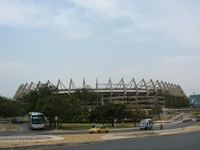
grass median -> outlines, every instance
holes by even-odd
[[[90,123],[66,123],[62,124],[62,125],[60,129],[65,130],[86,130],[91,128],[92,126],[92,124]],[[107,123],[103,125],[105,125],[105,126],[111,129],[116,128],[130,128],[134,127],[133,123],[116,123],[114,128],[113,126],[112,128],[112,124]],[[98,123],[100,124],[96,124],[96,127],[100,127],[104,124]]]

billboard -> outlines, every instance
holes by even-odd
[[[200,108],[200,94],[198,95],[190,95],[189,98],[191,106],[199,106]]]

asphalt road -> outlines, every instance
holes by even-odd
[[[0,136],[9,136],[26,135],[51,135],[68,134],[84,134],[89,132],[87,130],[71,131],[70,130],[62,132],[58,132],[50,130],[31,130],[27,128],[27,124],[19,124],[20,131],[13,131],[7,132],[9,131],[4,132],[0,132]],[[197,122],[190,122],[178,123],[172,124],[168,124],[164,125],[164,129],[172,129],[181,128],[193,125],[193,124]],[[112,133],[123,132],[134,132],[139,131],[139,128],[128,128],[130,129],[125,128],[127,129],[113,130],[109,131]],[[159,127],[154,127],[153,130],[159,130]]]
[[[166,136],[150,137],[138,139],[115,141],[103,142],[101,143],[85,144],[73,146],[66,145],[49,147],[39,147],[36,149],[41,150],[199,150],[200,148],[200,132],[195,132],[197,133],[191,133],[174,135]]]

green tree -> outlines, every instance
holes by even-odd
[[[94,122],[95,121],[100,121],[104,123],[105,121],[110,122],[112,123],[112,127],[114,127],[114,122],[115,120],[122,121],[124,119],[125,115],[126,108],[124,104],[118,104],[106,103],[105,105],[101,105],[96,107],[96,108],[91,111],[89,117],[90,117],[90,121]]]
[[[114,127],[114,121],[116,120],[120,121],[124,120],[126,107],[124,104],[115,104],[109,103],[104,105],[106,120],[112,123],[112,127]]]
[[[59,95],[52,95],[50,96],[49,96],[39,99],[36,106],[36,110],[42,112],[44,112],[46,116],[50,122],[51,125],[55,122],[54,119],[57,115],[58,118],[59,126],[60,128],[62,124],[64,122],[79,122],[85,118],[87,118],[87,110],[85,106],[80,102],[80,100],[75,97]]]
[[[135,127],[136,125],[136,123],[143,119],[147,117],[146,112],[142,109],[138,107],[136,107],[132,112],[132,120],[134,124]]]
[[[94,122],[100,122],[104,123],[105,121],[106,115],[104,107],[102,105],[98,105],[100,106],[97,106],[90,111],[89,114],[89,121]]]
[[[39,90],[34,90],[24,95],[16,100],[19,103],[23,104],[26,114],[28,114],[30,112],[38,111],[39,108],[37,107],[39,106],[38,103],[44,103],[49,101],[45,100],[46,99],[52,95],[52,92],[50,88],[45,85],[41,87],[40,86]],[[43,106],[42,104],[41,108]],[[42,110],[41,112],[43,112]]]
[[[55,122],[54,119],[56,115],[59,119],[60,126],[61,126],[63,122],[78,122],[83,120],[88,117],[88,111],[85,104],[86,104],[85,101],[80,100],[77,95],[73,96],[65,95],[57,95],[52,93],[52,91],[51,87],[48,87],[45,85],[38,89],[39,90],[32,91],[22,96],[21,98],[17,99],[17,102],[26,105],[26,110],[25,108],[26,113],[35,111],[42,112],[43,112],[50,122],[50,126],[51,125]]]
[[[164,96],[165,103],[165,107],[168,108],[183,108],[188,107],[190,106],[189,101],[190,100],[186,97],[180,97],[171,95],[168,93],[166,93],[162,96]]]
[[[77,90],[74,96],[81,100],[82,102],[87,103],[85,104],[92,106],[90,105],[94,106],[98,104],[100,100],[100,99],[99,95],[92,90],[90,89],[84,89],[80,90]]]
[[[22,104],[5,97],[0,96],[0,117],[5,117],[3,118],[12,117],[19,116],[24,114],[25,113],[23,107],[23,105]]]
[[[150,114],[154,115],[152,116],[157,115],[159,119],[160,117],[160,113],[162,113],[162,107],[159,105],[157,104],[156,103],[150,112]]]

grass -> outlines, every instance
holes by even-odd
[[[16,125],[7,123],[3,123],[5,124],[0,124],[0,132],[2,130],[6,131],[4,130],[9,130],[7,131],[12,130],[17,130],[18,128]]]
[[[93,126],[92,125],[91,123],[66,123],[62,124],[62,125],[61,129],[66,130],[80,130],[89,129]],[[130,128],[134,127],[133,123],[117,123],[114,128]],[[112,129],[112,127],[113,129],[112,124],[110,124],[106,123],[105,126]],[[97,126],[95,127],[100,127],[103,125],[100,123],[95,125]]]
[[[61,127],[61,129],[66,130],[82,130],[91,128],[92,124],[86,123],[63,123]]]

